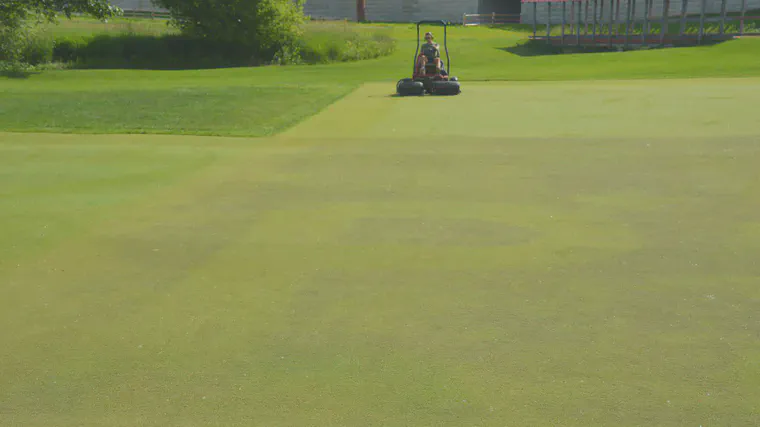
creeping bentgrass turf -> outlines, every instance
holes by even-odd
[[[759,79],[471,84],[459,98],[389,98],[384,83],[367,85],[289,131],[273,138],[239,139],[162,136],[0,134],[0,425],[46,426],[328,426],[752,426],[760,424],[760,266],[756,260],[760,249],[760,126],[750,108]]]

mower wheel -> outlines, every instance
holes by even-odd
[[[397,91],[398,95],[403,96],[419,96],[424,94],[425,90],[423,83],[409,78],[401,79],[397,84]]]
[[[449,80],[451,81],[458,82],[458,77],[450,77]]]
[[[460,94],[461,90],[460,85],[458,81],[434,81],[432,89],[433,94],[438,95],[456,95]]]

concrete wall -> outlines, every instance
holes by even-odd
[[[367,19],[373,21],[407,22],[425,19],[442,19],[457,23],[462,21],[462,15],[466,13],[470,14],[479,13],[479,8],[496,0],[367,0]],[[356,0],[306,0],[305,13],[316,18],[356,20]],[[152,0],[110,0],[113,4],[126,10],[159,11],[163,10],[153,5]],[[624,21],[628,1],[635,1],[636,7],[635,17],[640,20],[644,18],[644,8],[645,0],[621,0],[620,9],[620,19]],[[537,20],[539,24],[546,24],[548,15],[548,8],[546,2],[537,5]],[[533,23],[533,4],[523,4],[522,13],[523,23]],[[562,19],[561,3],[552,3],[551,22],[559,24]],[[688,0],[687,14],[699,14],[701,9],[701,0]],[[670,0],[669,14],[673,16],[680,15],[682,0]],[[707,13],[720,13],[721,0],[707,0]],[[665,0],[654,0],[651,16],[661,17]],[[604,17],[601,16],[601,10],[597,10],[597,16],[606,22],[609,18],[609,10],[610,0],[597,0],[599,5],[604,2]],[[733,12],[741,11],[742,0],[727,0],[727,10]],[[760,9],[760,0],[747,0],[747,9]],[[570,20],[571,6],[567,3],[566,12],[568,21]],[[585,6],[583,6],[582,16],[585,16]]]
[[[428,19],[441,19],[453,22],[462,22],[463,14],[468,13],[477,13],[479,0],[367,0],[366,10],[367,20],[374,21],[407,22]],[[307,0],[305,6],[305,13],[315,18],[356,19],[356,0]]]
[[[620,0],[620,21],[624,22],[629,1],[635,1],[635,19],[642,20],[645,14],[645,0]],[[562,23],[562,3],[552,3],[551,22],[556,25]],[[548,5],[540,2],[537,6],[537,19],[540,24],[546,24],[548,15]],[[665,0],[654,0],[651,16],[656,20],[662,17]],[[522,19],[524,23],[533,23],[533,4],[523,4]],[[670,0],[669,16],[680,16],[682,7],[682,0]],[[688,0],[687,14],[699,14],[701,10],[702,0]],[[707,13],[721,13],[721,0],[707,0]],[[605,22],[609,21],[609,14],[610,0],[598,0],[599,6],[604,1],[604,17],[601,16],[601,10],[597,9],[597,16]],[[727,0],[727,12],[737,12],[741,10],[742,0]],[[747,0],[747,10],[760,8],[760,0]],[[567,21],[570,22],[571,6],[568,2],[566,6]],[[589,1],[589,16],[593,16],[593,2]],[[585,4],[583,4],[582,22],[585,16]],[[576,3],[576,17],[578,3]]]
[[[307,0],[304,9],[305,14],[315,18],[326,19],[343,19],[356,20],[356,0]]]
[[[478,13],[478,5],[481,0],[366,0],[366,14],[368,20],[373,21],[407,22],[428,19],[442,19],[457,23],[462,22],[463,14]],[[356,0],[307,0],[304,9],[306,15],[322,19],[356,19]],[[163,10],[152,4],[151,0],[112,0],[113,4],[125,10],[156,11]]]
[[[163,11],[163,9],[157,7],[153,4],[151,0],[110,0],[110,3],[114,5],[119,7],[124,10],[145,11]]]
[[[494,13],[498,14],[520,14],[522,5],[520,0],[479,0],[479,14],[486,14]]]

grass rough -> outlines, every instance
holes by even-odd
[[[258,85],[247,87],[206,87],[200,90],[192,87],[179,87],[163,89],[108,91],[69,91],[52,94],[48,92],[31,93],[10,91],[4,92],[0,107],[0,129],[11,131],[98,133],[135,133],[258,136],[267,136],[286,129],[335,101],[352,90],[354,86],[328,85],[295,86],[291,85],[267,86]]]
[[[337,64],[169,71],[123,70],[94,70],[56,71],[27,75],[25,79],[0,79],[1,129],[20,131],[78,131],[109,133],[116,120],[120,132],[171,132],[246,136],[268,135],[274,130],[284,130],[282,123],[295,123],[290,119],[283,121],[279,116],[290,109],[304,112],[295,115],[304,117],[319,111],[342,94],[367,82],[385,82],[391,95],[397,80],[410,75],[415,42],[415,31],[412,25],[366,24],[366,34],[389,32],[398,48],[390,55],[370,60]],[[461,78],[465,92],[470,81],[544,81],[646,79],[677,79],[707,77],[743,77],[760,75],[760,40],[748,38],[710,46],[630,52],[612,52],[595,54],[526,56],[519,49],[527,33],[506,28],[452,27],[450,32],[451,73]],[[224,117],[222,127],[198,119],[201,113],[185,114],[190,108],[214,116],[214,111],[256,111],[256,116],[232,113]],[[310,90],[310,96],[282,96],[269,88],[280,86]],[[258,86],[263,88],[252,107],[253,98],[236,94],[254,92]],[[162,101],[151,107],[150,101],[137,99],[152,94]],[[133,101],[147,109],[141,112],[130,111]],[[70,37],[81,34],[82,28],[69,27]],[[150,116],[172,118],[166,126]],[[112,117],[101,125],[91,117]],[[336,31],[333,27],[325,31],[315,42]],[[183,104],[187,97],[192,97],[191,107]],[[46,108],[42,101],[61,108]],[[305,105],[311,106],[309,113],[302,109]],[[38,111],[46,114],[30,114],[29,111]],[[580,94],[579,103],[587,95]],[[15,105],[27,105],[20,109]]]

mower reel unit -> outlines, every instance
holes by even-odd
[[[451,68],[448,48],[447,45],[447,28],[451,23],[441,20],[425,20],[417,23],[417,49],[414,57],[412,78],[404,78],[397,83],[397,93],[401,96],[421,96],[425,94],[440,95],[457,95],[461,93],[460,85],[457,77],[450,77]],[[420,27],[425,24],[430,25],[439,25],[443,26],[444,32],[444,48],[446,55],[446,63],[442,65],[440,72],[436,69],[435,64],[428,63],[422,75],[417,68],[417,63],[420,57],[425,53],[420,52],[420,46],[421,42],[420,33]]]

